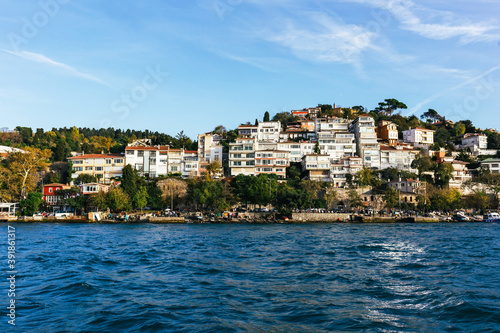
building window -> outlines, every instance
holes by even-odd
[[[138,151],[137,157],[138,156],[139,157],[143,157],[144,155],[144,151]]]
[[[117,164],[122,164],[123,163],[123,159],[114,159],[114,163]]]
[[[95,171],[102,171],[103,169],[103,167],[95,167]]]
[[[134,151],[132,150],[127,150],[126,153],[128,155],[134,155]]]
[[[112,164],[112,159],[106,159],[106,164]]]
[[[49,193],[52,193],[53,191],[53,189],[51,188],[49,188]]]

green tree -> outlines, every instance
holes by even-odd
[[[111,211],[116,212],[126,211],[131,209],[131,202],[130,198],[127,194],[122,188],[117,187],[112,189],[107,193],[106,198],[107,204]]]
[[[403,103],[397,100],[397,99],[392,98],[390,99],[385,99],[384,102],[380,102],[374,111],[378,114],[383,114],[391,116],[393,112],[399,109],[407,109],[407,106]]]
[[[454,169],[452,165],[448,163],[439,163],[435,169],[434,174],[435,180],[435,184],[443,188],[448,186],[451,179],[453,179],[453,175]]]
[[[352,208],[357,208],[362,206],[363,202],[361,197],[358,192],[354,189],[350,189],[348,193],[348,197],[346,201],[347,201],[349,207]]]
[[[93,183],[97,182],[97,178],[95,176],[88,174],[81,174],[76,178],[74,179],[74,183],[77,185],[84,184]]]
[[[89,205],[96,207],[101,211],[105,211],[108,207],[107,198],[107,194],[101,190],[97,193],[91,196],[90,199]]]
[[[66,161],[66,157],[67,157],[66,153],[66,149],[65,142],[62,138],[59,138],[57,141],[56,146],[53,151],[53,159],[55,162],[60,161]]]
[[[27,199],[20,201],[20,208],[22,209],[23,215],[27,216],[31,216],[36,212],[40,209],[39,208],[43,201],[43,196],[41,193],[37,192],[32,192],[27,195]]]
[[[265,122],[269,122],[270,120],[270,115],[268,111],[266,111],[264,115],[263,120]]]
[[[427,111],[420,116],[421,119],[426,119],[431,121],[437,121],[443,119],[443,117],[439,115],[437,111],[433,109],[428,109],[428,111]]]
[[[315,154],[320,154],[321,152],[318,140],[315,144],[314,151]]]
[[[133,199],[135,206],[136,207],[142,210],[147,205],[148,201],[148,193],[146,187],[141,187],[135,194],[133,198]]]
[[[420,178],[423,172],[429,171],[435,168],[435,163],[427,156],[421,153],[419,153],[412,162],[411,167],[418,170],[418,174]]]
[[[490,208],[492,203],[491,197],[483,190],[477,190],[472,194],[467,197],[466,202],[467,206],[481,212],[482,213],[484,213],[486,209]]]
[[[121,187],[129,197],[129,198],[133,198],[138,189],[138,180],[139,176],[137,175],[137,171],[129,164],[128,164],[123,168],[121,184]]]
[[[399,202],[399,192],[394,189],[390,187],[384,191],[383,198],[386,207],[391,209],[395,207],[396,207]]]

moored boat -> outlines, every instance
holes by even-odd
[[[500,222],[500,214],[499,214],[495,212],[489,212],[483,216],[483,222]]]

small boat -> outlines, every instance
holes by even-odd
[[[495,212],[489,212],[483,216],[483,222],[500,222],[500,214],[499,214]]]

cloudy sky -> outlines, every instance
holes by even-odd
[[[409,105],[402,115],[420,115],[430,107],[452,120],[471,119],[477,127],[500,127],[500,2],[496,0],[414,0],[228,0],[72,1],[66,0],[16,1],[0,0],[0,127],[14,128],[19,125],[47,129],[66,126],[124,128],[158,130],[174,135],[182,130],[192,138],[221,124],[230,129],[243,122],[261,119],[265,111],[274,113],[324,104],[336,104],[344,107],[362,105],[371,110],[385,98],[395,98]]]

